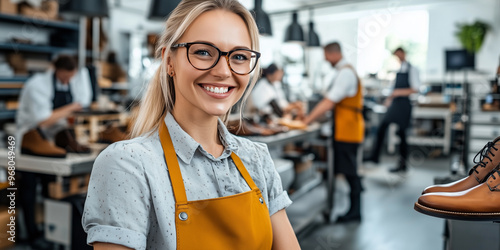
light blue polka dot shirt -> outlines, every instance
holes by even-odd
[[[100,242],[114,243],[135,249],[176,249],[175,216],[175,202],[158,132],[148,137],[144,136],[115,143],[106,148],[96,159],[92,172],[82,220],[83,227],[88,234],[87,243]],[[220,137],[225,149],[220,157],[216,158],[207,152],[188,134],[179,125],[169,112],[165,119],[176,152],[184,183],[188,200],[200,200],[227,196],[249,191],[249,187],[230,158],[231,153],[235,152],[241,159],[252,178],[261,191],[268,207],[270,216],[292,203],[282,186],[281,181],[265,144],[253,142],[247,139],[230,134],[220,119],[218,126]]]

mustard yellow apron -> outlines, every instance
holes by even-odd
[[[177,249],[260,249],[271,249],[273,236],[269,212],[260,190],[255,184],[239,157],[232,152],[231,157],[240,173],[252,190],[231,196],[203,200],[187,201],[185,189],[176,154],[166,125],[162,123],[159,130],[160,138],[167,164],[175,199],[175,220]]]

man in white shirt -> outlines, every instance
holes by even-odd
[[[20,96],[16,120],[18,130],[17,135],[21,142],[20,147],[23,153],[41,156],[56,157],[65,157],[66,153],[65,149],[59,148],[49,142],[55,138],[56,134],[67,127],[67,123],[66,119],[76,111],[80,110],[84,107],[89,107],[92,99],[92,89],[87,68],[77,71],[77,62],[71,56],[61,55],[54,62],[54,70],[50,70],[33,76],[26,82]]]
[[[61,55],[54,62],[54,68],[42,73],[36,74],[26,81],[20,96],[16,120],[17,126],[17,136],[21,153],[47,157],[65,157],[67,148],[62,148],[55,145],[53,139],[60,136],[64,136],[68,126],[66,119],[75,112],[90,105],[92,98],[92,89],[87,68],[78,71],[76,61],[72,56]],[[48,183],[54,181],[55,176],[20,171],[21,176],[19,184],[24,192],[20,197],[20,204],[23,208],[24,219],[29,242],[34,244],[41,233],[37,228],[34,209],[35,205],[38,181],[41,182],[43,196],[48,197]],[[78,145],[75,149],[88,151],[88,148]]]
[[[362,114],[363,103],[362,88],[361,82],[355,70],[343,57],[339,43],[333,42],[324,47],[325,58],[331,65],[337,69],[338,73],[331,88],[321,102],[317,104],[304,121],[307,125],[330,110],[334,111],[333,133],[334,135],[334,170],[335,174],[343,174],[346,178],[350,186],[350,195],[351,205],[349,211],[345,215],[338,217],[337,222],[361,221],[361,191],[363,190],[360,178],[357,173],[357,159],[358,149],[364,138],[364,122]]]
[[[379,158],[385,135],[388,126],[392,123],[396,123],[398,126],[398,131],[397,133],[400,138],[400,142],[399,149],[400,157],[398,161],[398,165],[389,171],[394,172],[403,172],[407,170],[408,146],[407,144],[406,131],[410,124],[411,119],[412,107],[409,96],[414,93],[418,93],[420,82],[418,70],[408,62],[406,60],[406,53],[402,48],[398,48],[394,51],[394,55],[400,60],[401,64],[400,70],[397,74],[393,91],[386,101],[390,104],[388,109],[378,129],[376,141],[374,143],[372,154],[365,158],[364,161],[370,161],[375,163],[379,163]]]

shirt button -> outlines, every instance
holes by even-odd
[[[188,219],[188,214],[186,212],[183,212],[179,213],[179,219],[182,221],[184,221]]]

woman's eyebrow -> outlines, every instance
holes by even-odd
[[[232,50],[239,49],[246,49],[250,50],[251,49],[246,46],[235,46],[235,48],[234,46]]]
[[[219,46],[218,46],[212,42],[204,40],[196,40],[193,42],[207,43],[212,45],[220,49]],[[250,48],[246,46],[235,46],[230,50],[241,49],[249,49],[250,51]]]

